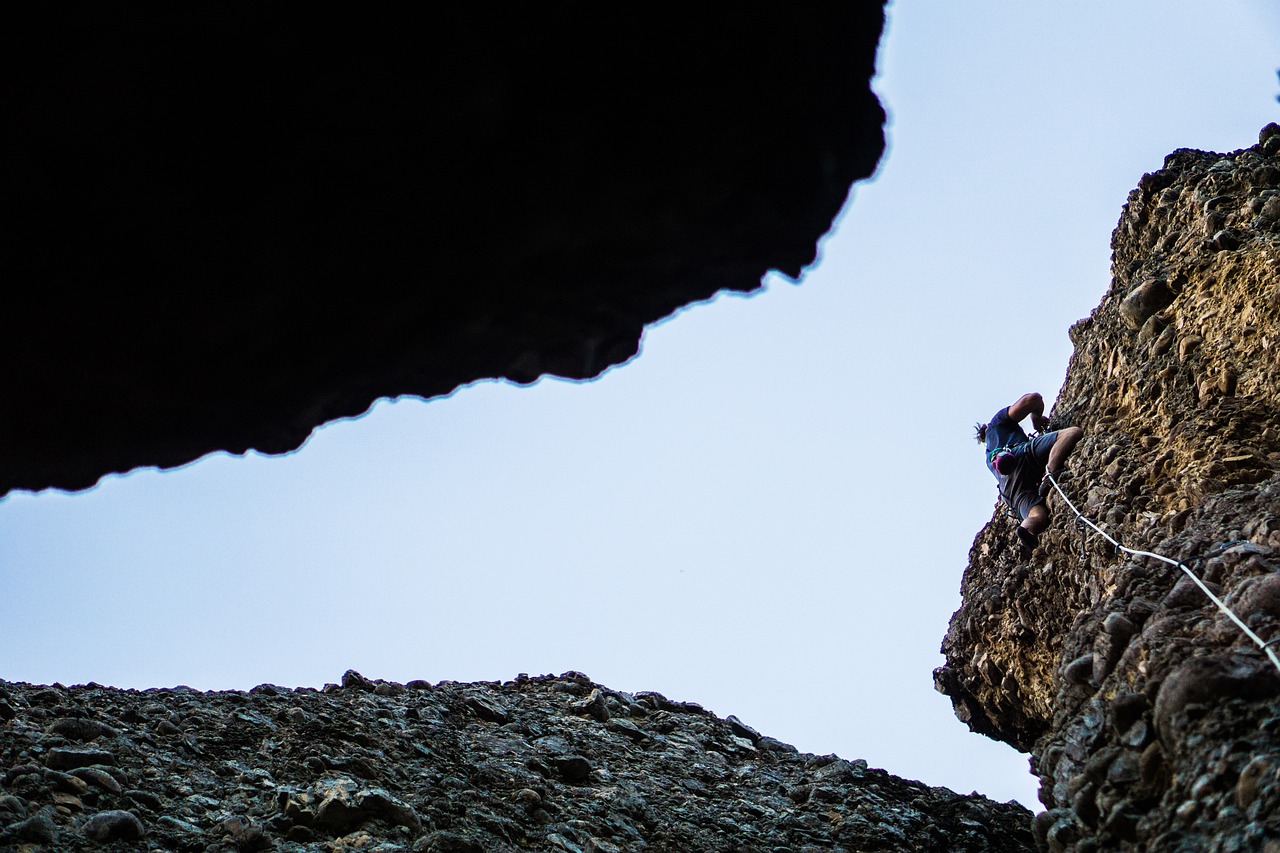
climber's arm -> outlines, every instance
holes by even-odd
[[[1038,430],[1044,429],[1048,424],[1048,419],[1043,416],[1044,408],[1044,402],[1041,394],[1034,392],[1022,396],[1008,408],[1008,414],[1010,419],[1016,422],[1020,422],[1030,414],[1034,428]]]

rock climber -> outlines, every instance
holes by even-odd
[[[988,468],[998,481],[1000,494],[1022,520],[1015,532],[1027,553],[1037,547],[1039,534],[1049,525],[1050,515],[1046,500],[1052,485],[1045,472],[1060,480],[1067,459],[1084,433],[1079,427],[1067,427],[1053,432],[1043,432],[1049,425],[1049,419],[1044,416],[1044,401],[1040,393],[1029,393],[1022,396],[1010,406],[1003,408],[986,424],[975,424],[976,440],[985,445]],[[1029,414],[1035,430],[1042,433],[1031,439],[1019,425]]]

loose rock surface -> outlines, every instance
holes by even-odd
[[[832,755],[804,754],[741,723],[652,692],[632,694],[610,690],[575,672],[494,683],[391,683],[351,673],[321,690],[260,685],[247,692],[200,692],[187,688],[134,691],[91,685],[69,687],[0,682],[0,698],[15,712],[0,728],[0,850],[159,849],[190,851],[425,851],[460,853],[531,850],[582,853],[625,851],[722,851],[788,853],[827,851],[1025,851],[1033,849],[1029,812],[1021,806],[926,786]],[[97,761],[64,772],[68,750]],[[66,735],[96,732],[89,744],[73,746]],[[1250,775],[1256,789],[1265,767]]]
[[[1150,558],[1120,556],[1100,537],[1083,538],[1071,512],[1053,495],[1054,522],[1030,558],[1020,557],[1011,520],[1000,509],[975,540],[962,584],[962,602],[942,645],[948,662],[934,676],[970,728],[1032,753],[1046,811],[1036,818],[1037,839],[1050,850],[1280,851],[1280,678],[1275,666],[1181,569]],[[1179,149],[1130,194],[1113,237],[1113,284],[1097,309],[1070,329],[1075,351],[1052,415],[1053,428],[1078,425],[1085,430],[1063,485],[1072,502],[1126,546],[1179,559],[1264,640],[1280,640],[1280,126],[1272,124],[1253,147],[1225,154]]]

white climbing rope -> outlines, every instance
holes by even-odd
[[[1272,645],[1280,643],[1280,637],[1266,642],[1251,629],[1182,562],[1155,553],[1127,548],[1089,519],[1072,503],[1054,477],[1046,472],[1046,477],[1067,505],[1081,522],[1091,528],[1113,545],[1117,550],[1133,555],[1153,558],[1175,566],[1185,573],[1216,606],[1242,630],[1244,634],[1260,648],[1276,667],[1280,671],[1280,659]]]

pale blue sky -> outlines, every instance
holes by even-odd
[[[991,514],[996,494],[969,426],[1027,390],[1057,393],[1071,352],[1066,327],[1095,307],[1109,284],[1109,237],[1129,189],[1179,146],[1225,151],[1253,145],[1263,124],[1279,119],[1280,9],[1270,0],[1030,4],[1024,2],[893,2],[875,86],[889,113],[889,147],[876,179],[860,186],[799,287],[777,279],[762,294],[699,305],[648,331],[640,357],[592,383],[477,384],[443,400],[382,402],[366,417],[321,429],[299,453],[280,458],[214,456],[175,472],[112,477],[85,494],[16,494],[0,502],[0,677],[20,681],[245,689],[261,682],[319,686],[353,667],[374,678],[477,681],[576,669],[615,689],[656,691],[730,715],[807,751],[860,758],[901,776],[1037,806],[1025,756],[966,731],[930,682],[972,539]]]

